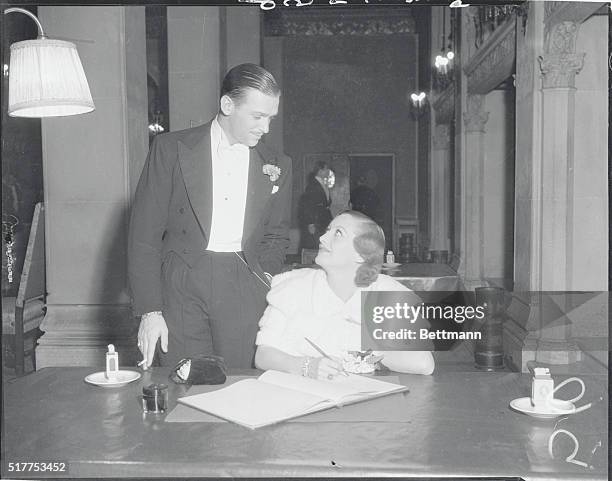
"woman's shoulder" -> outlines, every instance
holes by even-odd
[[[271,284],[272,289],[287,288],[298,286],[304,286],[309,284],[316,280],[317,277],[321,275],[322,270],[317,268],[299,268],[301,269],[296,269],[279,274],[273,277]]]
[[[323,271],[319,269],[309,268],[301,268],[279,274],[272,278],[271,289],[268,293],[267,298],[268,303],[279,308],[288,309],[295,309],[302,305],[307,305],[312,298],[313,288],[317,281],[318,276],[320,276]]]
[[[392,277],[388,275],[384,274],[379,274],[375,282],[370,285],[370,290],[387,291],[411,291],[410,289]]]

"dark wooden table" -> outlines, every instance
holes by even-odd
[[[437,373],[432,376],[401,375],[399,380],[411,388],[403,401],[410,414],[408,422],[375,422],[328,423],[288,422],[252,431],[230,423],[166,423],[163,416],[143,415],[138,398],[143,386],[152,382],[169,382],[171,409],[187,389],[167,381],[167,371],[159,369],[147,373],[138,381],[118,389],[103,389],[83,383],[83,378],[93,370],[87,368],[48,368],[4,384],[3,477],[18,478],[20,473],[7,472],[7,462],[68,461],[70,477],[86,477],[289,476],[350,476],[354,477],[398,475],[409,477],[522,477],[526,479],[607,479],[607,401],[558,422],[556,428],[562,428],[574,434],[580,444],[575,459],[594,465],[591,470],[565,461],[574,445],[566,434],[558,436],[554,444],[555,460],[549,456],[547,445],[556,421],[538,421],[509,409],[508,404],[512,399],[530,394],[530,375],[515,373]],[[582,376],[587,386],[584,403],[607,394],[607,378],[603,376]]]

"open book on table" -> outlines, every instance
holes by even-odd
[[[269,370],[257,378],[241,380],[227,387],[211,392],[180,398],[178,402],[246,427],[253,429],[334,407],[362,401],[407,390],[404,386],[350,373],[349,377],[339,376],[332,380],[317,380],[272,370]]]

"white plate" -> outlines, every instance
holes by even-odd
[[[573,403],[568,401],[556,399],[553,401],[554,405],[545,409],[536,409],[531,403],[530,397],[524,397],[522,398],[517,398],[510,402],[510,407],[515,410],[533,417],[540,419],[553,419],[563,415],[571,414],[575,411],[575,407]]]
[[[402,264],[401,263],[397,263],[395,262],[393,263],[383,263],[382,267],[385,268],[393,268],[398,267]]]
[[[85,377],[85,382],[97,386],[110,388],[123,386],[137,380],[141,377],[141,373],[129,370],[119,370],[115,375],[110,378],[106,378],[106,372],[96,372]]]

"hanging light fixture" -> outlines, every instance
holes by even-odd
[[[409,98],[410,112],[415,120],[416,120],[423,116],[424,113],[426,113],[429,102],[428,101],[427,94],[422,91],[418,93],[416,92],[410,93]]]
[[[153,121],[149,124],[148,128],[149,128],[150,135],[156,135],[165,131],[163,124],[163,115],[160,111],[156,111],[153,117]]]
[[[47,38],[37,17],[27,10],[20,8],[8,8],[3,13],[24,13],[36,22],[38,29],[38,36],[36,40],[29,40],[13,43],[10,48],[8,115],[15,117],[50,117],[76,115],[90,112],[95,109],[86,77],[75,45],[70,42]]]
[[[438,89],[442,90],[446,88],[450,82],[452,74],[454,54],[451,41],[453,36],[452,31],[452,24],[451,26],[450,33],[448,37],[448,49],[446,45],[447,40],[446,33],[446,8],[443,8],[442,13],[442,23],[441,52],[435,58],[433,75],[434,73],[434,84]]]
[[[455,21],[454,17],[455,11],[451,10],[449,21],[449,30],[447,50],[446,54],[446,58],[451,62],[455,58],[454,47],[454,29]]]

